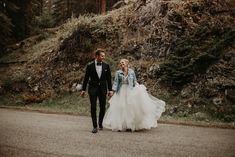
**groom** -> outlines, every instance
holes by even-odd
[[[96,108],[97,104],[97,98],[99,99],[100,109],[98,125],[99,123],[99,129],[102,130],[103,128],[102,124],[105,113],[106,99],[107,89],[108,87],[108,95],[112,95],[112,91],[111,74],[110,68],[108,64],[102,61],[105,59],[105,51],[101,49],[97,49],[95,52],[95,60],[89,64],[87,65],[85,75],[83,82],[81,96],[84,98],[87,85],[88,83],[88,91],[91,107],[91,115],[92,119],[93,127],[92,133],[98,133],[97,124]]]

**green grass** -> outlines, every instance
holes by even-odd
[[[21,95],[16,95],[13,97],[0,97],[0,106],[3,107],[14,107],[26,109],[39,110],[47,112],[54,112],[67,113],[83,115],[89,115],[90,113],[90,106],[88,98],[88,96],[84,97],[86,98],[81,98],[79,95],[79,93],[75,93],[71,94],[66,94],[62,96],[55,98],[47,100],[42,101],[44,102],[38,103],[33,103],[25,104],[21,99]]]
[[[0,96],[0,107],[3,107],[17,109],[34,111],[38,111],[48,113],[60,113],[76,115],[81,115],[90,116],[90,105],[88,97],[88,95],[84,98],[79,97],[79,92],[70,94],[68,93],[56,98],[42,101],[44,102],[38,103],[33,103],[25,104],[21,99],[21,95],[19,94],[13,95],[15,96],[10,95]],[[183,116],[179,114],[170,114],[166,112],[165,112],[160,119],[160,122],[165,123],[182,124],[186,124],[200,126],[206,126],[223,127],[234,128],[234,123],[223,123],[222,121],[213,118],[208,115],[207,114],[205,118],[198,118],[197,116],[189,114],[187,116]],[[97,107],[97,112],[99,112],[99,107]],[[107,102],[107,109],[108,107],[109,106]]]
[[[226,123],[223,122],[217,119],[216,119],[209,117],[206,119],[196,119],[198,118],[193,115],[190,115],[186,117],[180,117],[176,115],[171,115],[171,116],[163,114],[159,122],[163,123],[174,124],[188,125],[195,126],[208,127],[225,128],[235,128],[235,124],[234,122]]]
[[[57,99],[52,99],[41,102],[43,103],[32,104],[28,104],[27,107],[38,109],[43,109],[48,111],[61,112],[77,114],[82,114],[89,115],[89,110],[90,104],[89,106],[88,98],[82,98],[77,94],[71,94],[73,95],[67,94],[69,95],[66,95]]]
[[[35,110],[44,112],[57,113],[62,113],[78,115],[84,115],[89,116],[90,114],[90,104],[88,95],[87,95],[83,98],[79,96],[80,92],[76,92],[78,93],[73,93],[71,94],[67,93],[58,97],[49,99],[44,101],[40,103],[26,103],[22,101],[22,95],[18,94],[12,95],[13,94],[8,94],[4,96],[0,96],[0,107],[15,108],[30,110]],[[99,112],[99,104],[97,101],[97,112]],[[106,108],[108,108],[109,104],[107,103]]]

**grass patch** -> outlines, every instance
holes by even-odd
[[[76,115],[81,115],[90,116],[90,107],[89,98],[87,95],[85,98],[81,98],[78,93],[73,93],[71,94],[67,93],[59,97],[47,100],[42,101],[44,102],[39,103],[35,103],[25,104],[25,103],[21,101],[22,97],[20,94],[12,96],[13,95],[1,96],[0,97],[0,107],[14,108],[18,109],[34,111],[38,111],[48,113],[62,113]],[[234,128],[234,122],[226,123],[223,122],[218,119],[214,119],[214,118],[207,114],[199,112],[203,115],[192,114],[188,114],[185,116],[180,115],[182,114],[172,113],[168,112],[170,111],[165,111],[160,119],[161,124],[162,123],[182,124],[186,124],[198,126],[204,126],[221,127]],[[99,111],[99,107],[97,103],[97,114]],[[168,108],[172,106],[167,104],[165,108]],[[106,108],[110,106],[109,105],[108,102]]]
[[[51,112],[68,113],[74,114],[89,115],[90,113],[90,106],[88,98],[88,96],[84,98],[79,97],[79,93],[74,93],[72,94],[66,94],[60,97],[47,100],[42,101],[44,102],[38,103],[33,103],[25,104],[21,99],[21,95],[16,95],[12,97],[11,98],[8,94],[8,97],[0,97],[1,100],[0,105],[2,107],[6,106],[9,107],[17,107],[22,108],[35,110],[39,110]]]
[[[79,115],[85,115],[89,116],[90,114],[90,104],[88,95],[84,98],[80,97],[79,94],[81,93],[73,93],[71,94],[67,93],[65,94],[60,96],[56,98],[45,100],[43,102],[39,103],[30,103],[26,104],[26,103],[22,101],[22,95],[18,94],[19,95],[10,95],[0,96],[0,107],[4,107],[25,109],[42,111],[47,112],[59,113],[63,113]],[[99,111],[99,102],[97,102],[97,114]],[[109,104],[107,103],[106,108],[108,108]]]
[[[67,113],[77,114],[88,115],[90,114],[89,111],[90,106],[88,98],[83,98],[79,97],[78,93],[74,94],[67,94],[62,97],[58,97],[60,98],[46,100],[41,103],[34,103],[26,105],[28,109],[29,108],[42,110],[41,109],[48,111],[58,112]]]
[[[222,121],[214,119],[206,120],[200,120],[196,119],[193,115],[185,117],[180,117],[176,115],[172,116],[167,115],[163,115],[160,120],[159,122],[163,123],[172,124],[189,125],[194,126],[207,127],[224,128],[235,128],[235,122],[225,123]]]

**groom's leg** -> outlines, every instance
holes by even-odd
[[[99,127],[102,128],[103,126],[102,127],[103,119],[105,114],[106,100],[106,94],[104,94],[100,92],[98,97],[99,99],[100,108],[99,119]]]
[[[89,95],[91,107],[90,111],[91,113],[92,122],[93,124],[93,128],[97,128],[97,119],[96,112],[96,108],[97,104],[96,106],[97,102],[96,104],[97,100],[97,95]]]

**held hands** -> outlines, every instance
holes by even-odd
[[[109,97],[111,97],[115,94],[114,93],[113,91],[109,91],[108,94]]]

